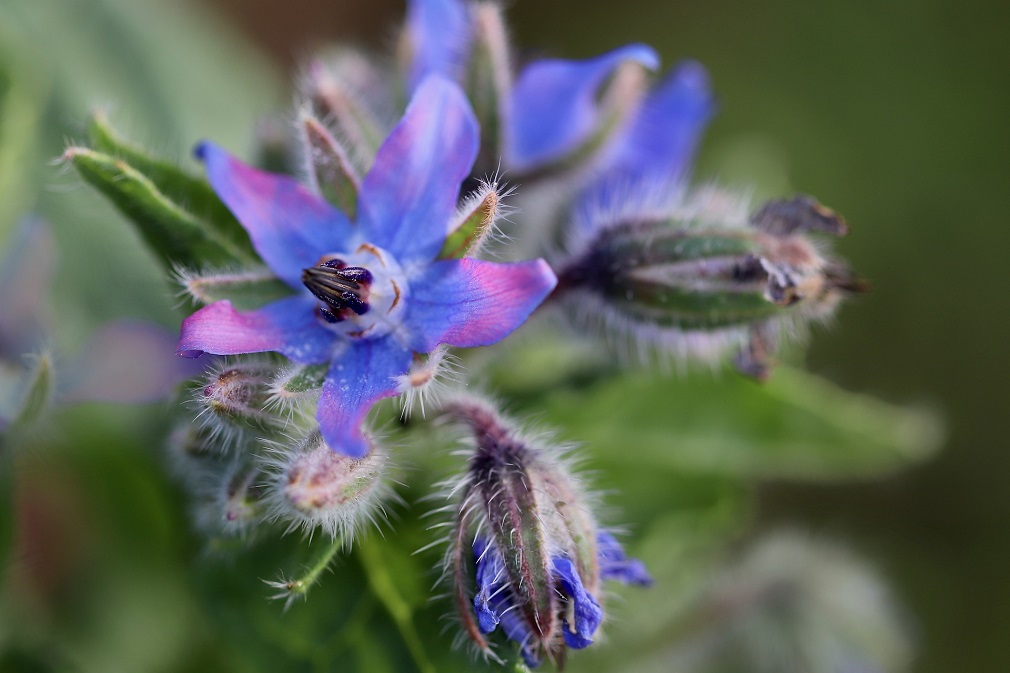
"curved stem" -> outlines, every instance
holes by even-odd
[[[361,564],[371,590],[382,603],[394,621],[420,673],[437,673],[427,656],[420,637],[412,621],[412,610],[401,595],[384,563],[380,550],[375,545],[374,538],[365,538],[358,541],[357,548]]]

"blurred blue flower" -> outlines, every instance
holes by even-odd
[[[652,71],[659,67],[659,56],[648,45],[631,44],[587,60],[543,59],[530,62],[512,82],[510,73],[505,73],[507,96],[501,103],[503,154],[507,166],[525,173],[564,158],[586,143],[607,124],[597,100],[601,88],[623,63],[636,63]],[[695,61],[684,61],[655,86],[602,148],[596,173],[599,180],[618,179],[623,181],[668,179],[682,176],[689,165],[701,133],[715,108],[705,68]],[[407,33],[412,48],[407,85],[415,88],[428,74],[437,73],[461,81],[466,75],[468,60],[472,59],[480,5],[462,0],[408,0]]]
[[[521,325],[553,288],[557,280],[543,259],[502,265],[473,259],[439,259],[455,211],[461,184],[470,173],[479,143],[479,126],[462,91],[453,83],[435,75],[419,83],[404,116],[379,149],[371,169],[361,183],[356,222],[290,178],[262,172],[245,165],[209,142],[196,150],[205,163],[210,184],[245,227],[264,262],[297,293],[253,311],[239,312],[226,300],[202,308],[184,321],[178,345],[178,354],[194,358],[205,352],[223,355],[276,351],[301,364],[329,364],[316,415],[324,439],[333,449],[358,458],[370,448],[360,426],[374,401],[397,394],[396,378],[407,372],[415,353],[428,353],[442,343],[465,348],[496,343]]]

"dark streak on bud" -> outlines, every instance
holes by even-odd
[[[485,504],[487,517],[498,548],[502,550],[510,583],[520,610],[533,631],[545,642],[549,642],[556,626],[556,599],[551,578],[550,565],[534,492],[531,487],[532,481],[526,467],[530,461],[529,451],[491,411],[480,406],[459,403],[450,407],[450,413],[470,426],[474,434],[477,448],[471,459],[469,468],[478,501]]]
[[[848,227],[842,218],[830,209],[822,205],[812,197],[800,195],[793,198],[769,201],[756,213],[750,219],[752,226],[771,235],[782,237],[809,232],[820,232],[842,237],[848,233]]]

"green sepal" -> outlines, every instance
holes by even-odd
[[[166,266],[180,265],[198,267],[210,264],[222,265],[255,263],[256,258],[241,246],[223,236],[198,216],[163,193],[154,182],[123,159],[85,148],[71,147],[64,154],[65,159],[73,164],[84,180],[106,195],[121,212],[131,220],[145,240]]]
[[[205,179],[190,175],[173,163],[149,154],[143,149],[129,142],[116,132],[103,112],[96,112],[90,120],[87,131],[93,149],[122,160],[145,177],[168,199],[182,206],[224,242],[232,245],[243,258],[253,260],[258,258],[247,232],[219,198]]]
[[[274,385],[275,393],[279,393],[297,397],[318,391],[322,387],[328,368],[327,364],[319,365],[302,365],[289,370],[276,381]]]
[[[322,123],[308,112],[303,112],[301,122],[306,154],[312,178],[321,195],[341,210],[353,221],[356,217],[358,194],[360,187],[360,178],[350,161],[348,153]]]
[[[237,310],[249,310],[258,308],[269,302],[284,298],[292,295],[292,289],[267,269],[243,271],[200,273],[180,269],[177,273],[179,281],[187,295],[199,304],[208,304],[221,300],[229,300]]]
[[[480,243],[492,230],[495,219],[499,211],[500,197],[496,184],[488,184],[463,203],[458,223],[449,233],[437,259],[456,259],[464,257]]]

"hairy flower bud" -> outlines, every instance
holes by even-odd
[[[211,441],[227,447],[234,443],[246,430],[279,427],[283,426],[284,419],[270,412],[271,387],[275,375],[273,367],[257,360],[230,361],[214,367],[208,371],[200,388],[195,391],[194,402],[199,410],[198,418],[206,429]]]
[[[521,434],[504,421],[487,402],[462,397],[443,405],[449,416],[468,425],[475,442],[465,478],[455,490],[461,500],[450,508],[458,514],[453,529],[447,561],[455,603],[466,635],[488,656],[494,656],[486,636],[500,627],[507,637],[519,644],[520,653],[528,666],[538,666],[544,656],[562,666],[568,648],[581,649],[591,644],[604,615],[600,602],[601,581],[610,578],[646,585],[650,580],[641,563],[627,559],[614,537],[599,529],[589,507],[589,497],[556,452]]]
[[[844,295],[864,289],[844,264],[827,257],[806,234],[816,231],[842,236],[847,231],[841,218],[808,197],[770,202],[748,219],[745,205],[713,189],[685,196],[667,208],[616,213],[595,211],[576,223],[572,246],[575,253],[561,272],[558,293],[566,295],[578,321],[600,324],[611,336],[628,338],[639,351],[662,351],[677,357],[713,358],[734,347],[739,351],[736,362],[742,372],[761,378],[766,374],[770,357],[781,334],[795,331],[809,320],[827,317]]]
[[[375,522],[376,511],[382,514],[381,501],[388,497],[388,488],[384,479],[389,457],[382,447],[371,440],[369,452],[362,458],[352,458],[334,450],[325,443],[317,430],[310,434],[295,451],[280,448],[271,459],[270,471],[275,475],[268,487],[271,513],[274,518],[288,523],[290,528],[301,527],[308,530],[319,528],[333,537],[340,536],[348,540],[363,521]]]
[[[200,498],[196,510],[196,521],[199,528],[209,534],[222,534],[232,536],[243,536],[254,526],[261,521],[264,512],[262,504],[262,473],[251,465],[238,461],[233,461],[214,473],[207,473],[199,494]]]

